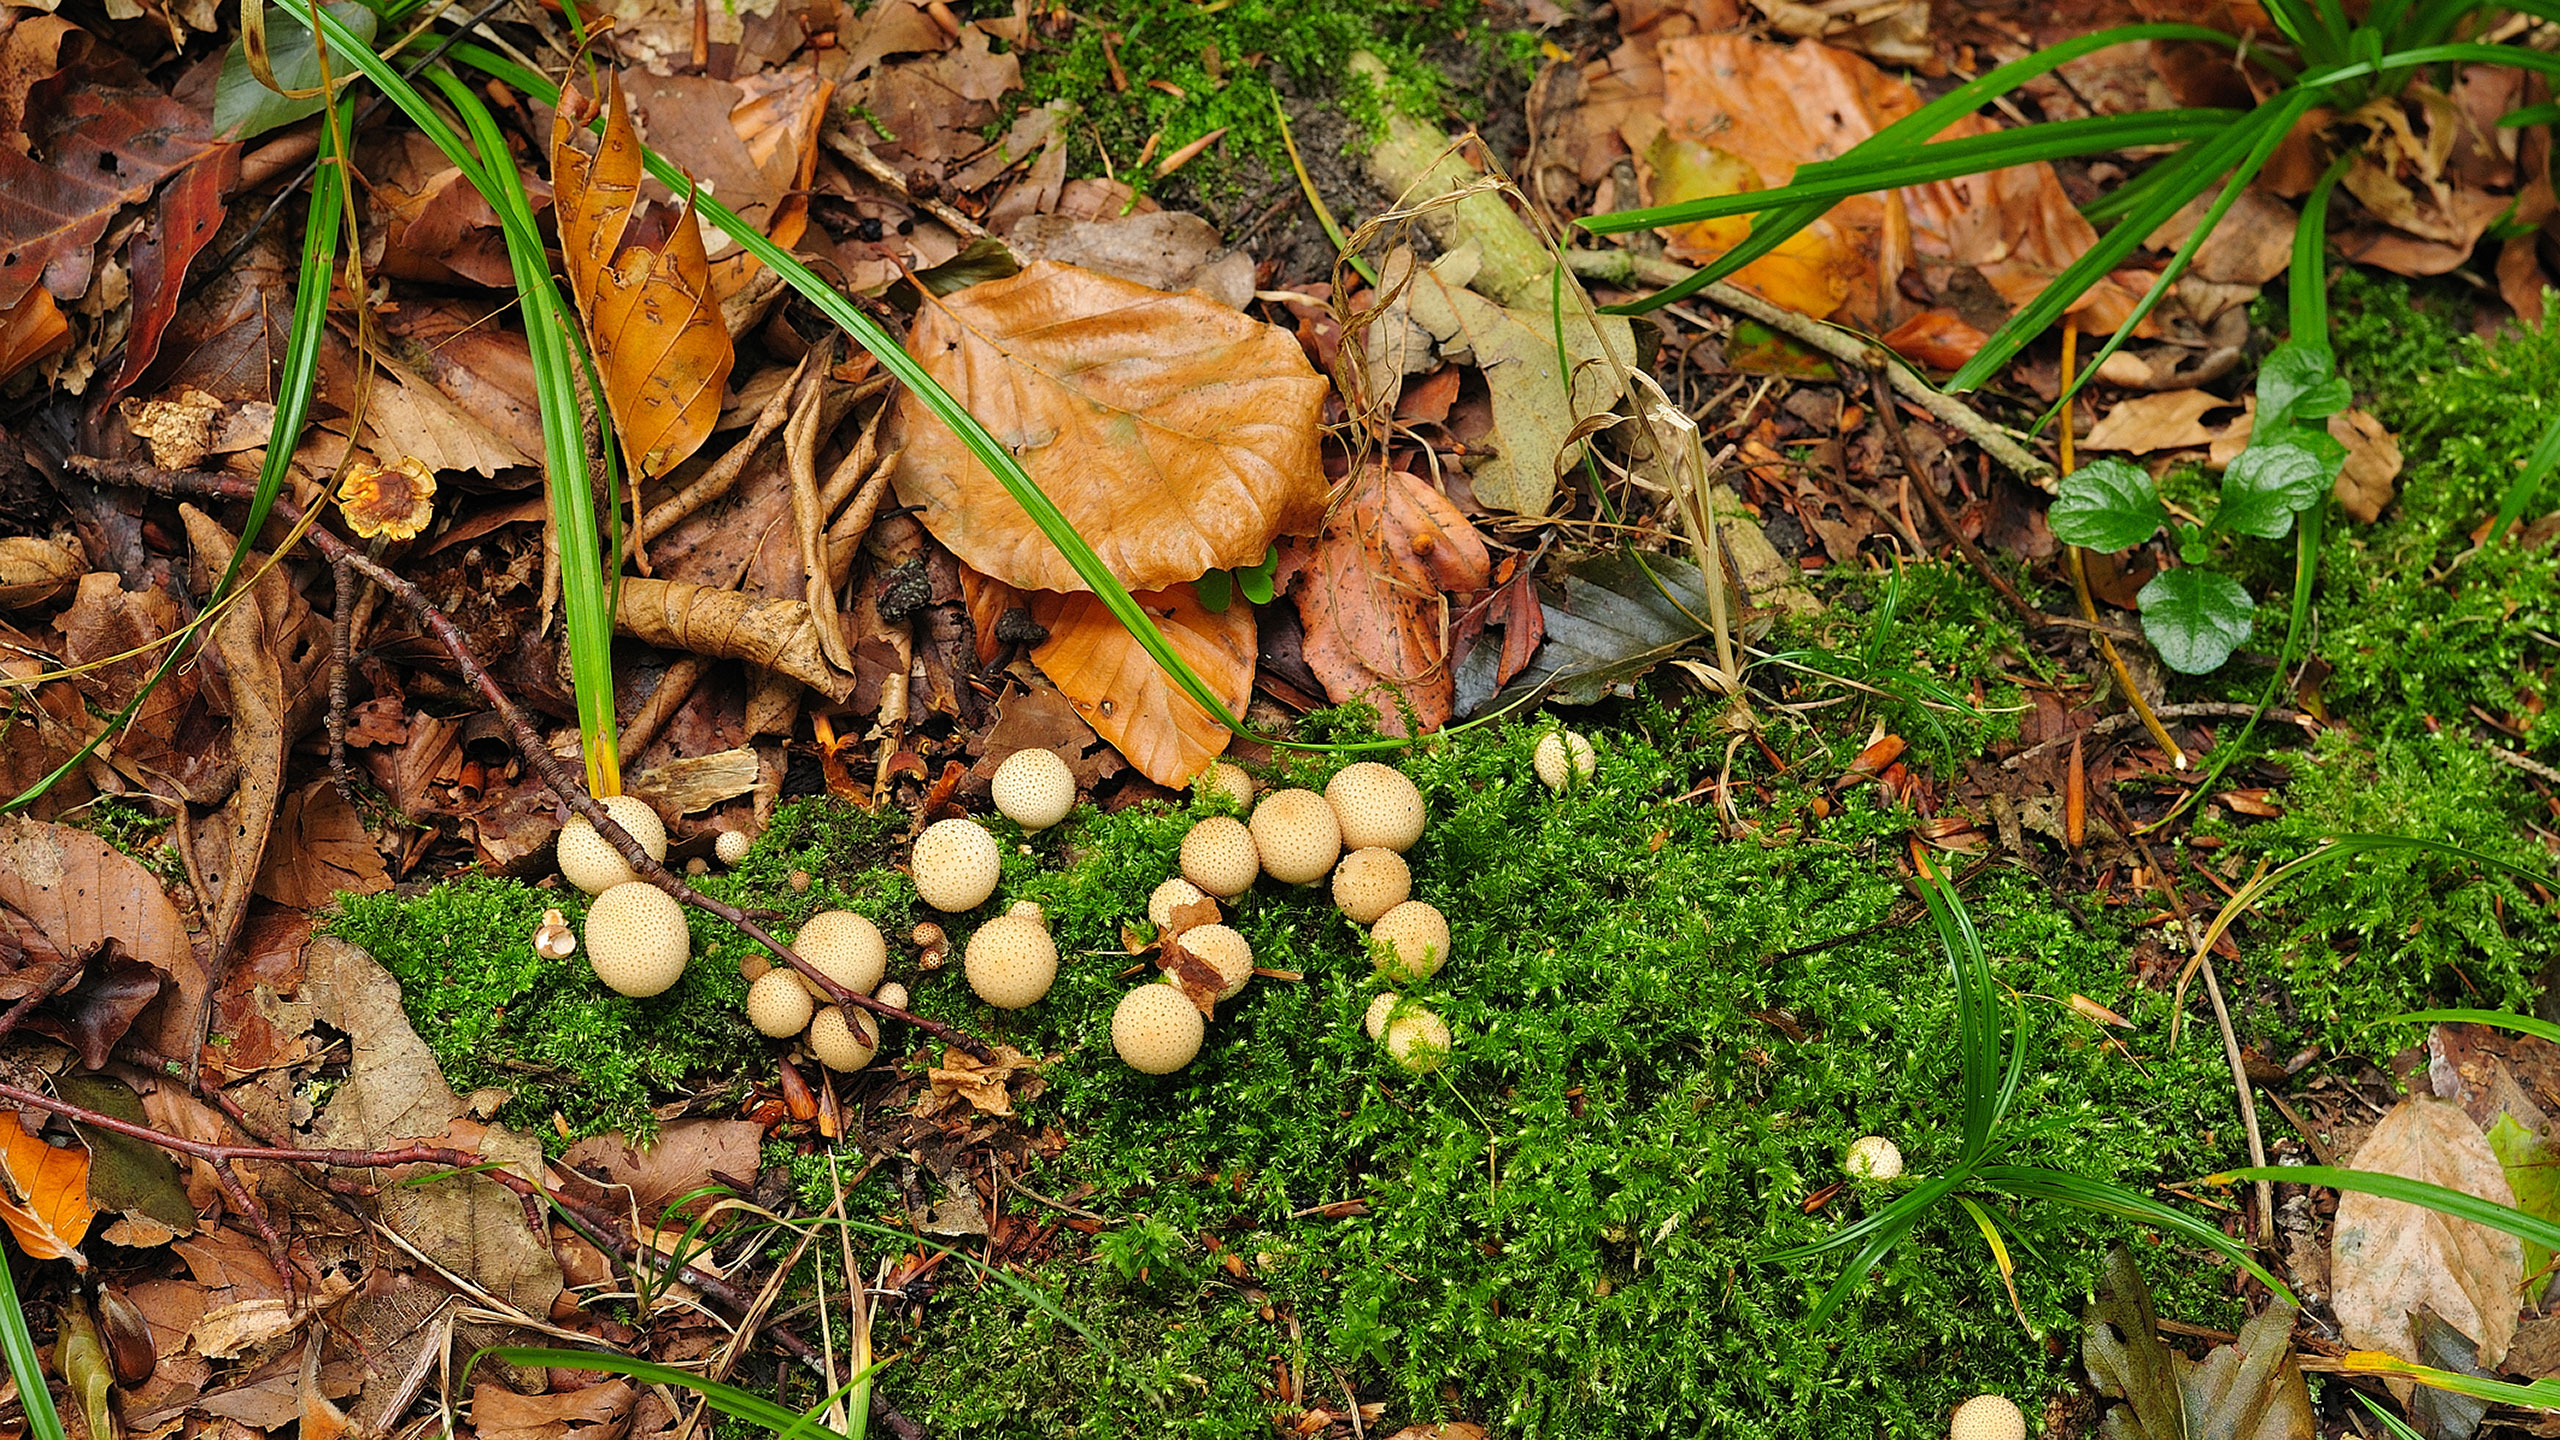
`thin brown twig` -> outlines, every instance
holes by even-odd
[[[1943,499],[1938,495],[1930,473],[1919,461],[1899,416],[1896,400],[1882,367],[1870,372],[1871,388],[1877,417],[1897,454],[1913,489],[1917,492],[1933,524],[1946,535],[1963,557],[2030,629],[2044,628],[2050,619],[2028,601],[1993,566],[1976,544],[1959,528]]]

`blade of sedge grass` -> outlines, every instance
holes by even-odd
[[[15,1380],[30,1440],[65,1440],[65,1430],[50,1394],[42,1358],[29,1328],[11,1272],[11,1257],[6,1248],[0,1246],[0,1352],[5,1352],[8,1370]]]

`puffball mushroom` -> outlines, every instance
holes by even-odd
[[[1306,884],[1325,877],[1341,855],[1342,839],[1339,822],[1331,805],[1318,792],[1293,788],[1271,794],[1256,807],[1249,825],[1263,872],[1287,884]]]
[[[1337,773],[1327,785],[1323,794],[1337,815],[1343,847],[1353,850],[1375,847],[1401,853],[1418,841],[1425,826],[1426,808],[1418,788],[1401,771],[1379,762],[1358,762]]]
[[[599,895],[609,889],[639,879],[619,851],[606,841],[584,816],[573,816],[558,834],[555,849],[557,862],[563,877],[589,895]],[[648,803],[630,795],[615,795],[599,802],[616,824],[633,836],[652,859],[663,863],[669,846],[665,825]]]
[[[1354,850],[1343,858],[1333,875],[1332,897],[1344,915],[1356,923],[1372,924],[1410,897],[1411,874],[1405,859],[1393,849],[1373,846]]]
[[[736,830],[723,830],[715,841],[715,856],[725,866],[735,867],[744,861],[752,846],[752,838],[744,832]]]
[[[1010,905],[1005,913],[1009,916],[1027,919],[1048,929],[1048,921],[1044,910],[1037,902],[1029,900],[1019,900]]]
[[[622,995],[643,998],[664,993],[682,977],[691,949],[682,907],[671,897],[647,882],[634,881],[607,888],[589,907],[584,934],[591,965],[601,981]]]
[[[2014,1403],[2004,1396],[1983,1393],[1968,1400],[1955,1411],[1950,1426],[1950,1440],[2025,1440],[2027,1427],[2024,1415]]]
[[[1193,778],[1192,789],[1197,796],[1225,796],[1240,808],[1250,808],[1256,789],[1252,776],[1239,766],[1227,761],[1213,761]]]
[[[1165,880],[1151,892],[1147,905],[1149,921],[1160,930],[1171,925],[1173,910],[1208,898],[1199,888],[1188,880],[1177,876]]]
[[[1393,1060],[1410,1073],[1425,1074],[1440,1068],[1453,1046],[1452,1033],[1443,1018],[1428,1010],[1410,1009],[1387,1022],[1383,1042]]]
[[[858,1071],[869,1064],[876,1052],[879,1041],[879,1032],[875,1022],[866,1014],[849,1020],[842,1007],[828,1006],[817,1011],[804,1038],[808,1049],[827,1068],[842,1072]]]
[[[1207,896],[1226,899],[1249,889],[1260,872],[1262,861],[1253,835],[1243,823],[1229,817],[1218,816],[1201,820],[1186,833],[1180,849],[1182,876]]]
[[[971,937],[964,956],[964,972],[973,991],[985,1002],[1000,1009],[1022,1009],[1045,997],[1055,980],[1058,961],[1057,949],[1048,931],[1033,920],[1007,914],[988,921]]]
[[[750,986],[746,999],[746,1011],[751,1024],[763,1035],[773,1038],[785,1038],[799,1033],[811,1024],[816,1006],[797,971],[785,967],[770,969]]]
[[[1407,900],[1386,911],[1372,928],[1373,953],[1380,971],[1400,980],[1411,981],[1432,976],[1446,963],[1452,938],[1444,914],[1425,902]]]
[[[1035,747],[1015,751],[999,765],[992,781],[992,800],[999,811],[1027,831],[1040,831],[1062,822],[1074,806],[1076,790],[1075,778],[1063,759],[1050,750]]]
[[[1537,774],[1550,790],[1560,792],[1577,779],[1590,779],[1596,771],[1596,751],[1587,737],[1573,731],[1551,731],[1540,739],[1533,756],[1533,764]]]
[[[547,909],[532,941],[536,953],[547,959],[564,959],[574,953],[577,947],[577,939],[560,909]]]
[[[1374,998],[1368,1007],[1363,1020],[1364,1030],[1373,1041],[1383,1041],[1385,1028],[1400,998],[1393,992],[1385,992]]]
[[[934,822],[915,840],[910,860],[919,897],[931,908],[947,913],[965,912],[985,902],[994,891],[1001,875],[1001,850],[994,837],[976,823],[961,817]]]
[[[850,911],[830,910],[811,916],[794,936],[792,948],[815,968],[846,989],[861,994],[870,994],[879,984],[886,970],[887,954],[884,937],[870,919]]]
[[[1221,987],[1216,998],[1221,1001],[1233,998],[1244,990],[1253,976],[1253,959],[1249,944],[1240,933],[1223,924],[1207,924],[1182,932],[1181,943],[1191,954],[1215,968],[1221,978]]]
[[[903,1010],[911,1009],[909,992],[905,986],[896,982],[890,982],[881,986],[877,992],[876,997],[880,1002],[893,1008]]]
[[[1887,1137],[1872,1135],[1857,1139],[1848,1149],[1845,1167],[1852,1176],[1878,1181],[1891,1181],[1901,1176],[1904,1168],[1903,1159],[1895,1143]]]
[[[1176,986],[1145,984],[1125,995],[1115,1008],[1111,1029],[1113,1044],[1121,1059],[1132,1068],[1146,1074],[1163,1075],[1182,1069],[1196,1057],[1205,1036],[1205,1021],[1199,1009]]]

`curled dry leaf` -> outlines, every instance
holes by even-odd
[[[59,954],[87,954],[112,937],[135,958],[173,979],[178,994],[163,1003],[143,1030],[146,1043],[165,1054],[187,1054],[196,1044],[196,1022],[209,987],[179,913],[152,874],[93,834],[43,822],[13,819],[0,821],[0,903],[30,920]]]
[[[852,695],[853,679],[827,666],[807,603],[801,600],[757,600],[735,591],[688,583],[623,576],[615,625],[619,633],[662,648],[717,659],[739,659],[800,681],[841,703]]]
[[[2421,1360],[2410,1315],[2424,1305],[2477,1341],[2481,1362],[2493,1367],[2504,1357],[2515,1331],[2521,1299],[2521,1243],[2511,1235],[2410,1204],[2350,1191],[2340,1198],[2332,1244],[2333,1305],[2343,1338],[2354,1348],[2383,1351],[2407,1360]],[[2511,1207],[2516,1201],[2499,1160],[2475,1121],[2457,1103],[2411,1096],[2384,1117],[2354,1156],[2355,1168],[2426,1181]]]
[[[2142,454],[2231,443],[2236,433],[2244,442],[2255,401],[2234,402],[2197,388],[2136,395],[2114,405],[2079,443],[2084,450]]]
[[[1049,635],[1032,653],[1033,660],[1090,726],[1152,781],[1179,788],[1226,748],[1230,735],[1224,726],[1179,690],[1096,596],[1042,591],[1030,595],[1033,618]],[[1223,614],[1206,611],[1188,584],[1136,596],[1173,648],[1234,713],[1241,713],[1249,698],[1256,664],[1256,623],[1250,606],[1232,603]]]
[[[688,204],[660,228],[658,214],[642,214],[643,152],[617,77],[609,80],[602,145],[592,157],[577,146],[594,105],[572,89],[563,96],[553,130],[554,199],[566,269],[582,312],[620,444],[635,476],[661,477],[692,454],[710,434],[735,355],[711,282],[710,264],[696,214]]]
[[[1479,590],[1490,582],[1490,559],[1482,537],[1448,498],[1411,473],[1370,468],[1358,473],[1311,546],[1292,593],[1304,627],[1303,656],[1334,702],[1364,700],[1378,708],[1381,727],[1389,734],[1406,734],[1407,716],[1425,732],[1445,724],[1451,715],[1454,685],[1447,658],[1448,614],[1443,592]]]
[[[2374,523],[2396,493],[2396,480],[2403,466],[2403,455],[2398,439],[2377,418],[2360,409],[2350,409],[2331,416],[2325,424],[2330,434],[2346,447],[2346,461],[2333,487],[2334,497],[2349,516],[2360,523]]]
[[[1159,590],[1217,570],[1256,565],[1278,535],[1310,532],[1322,518],[1325,485],[1319,452],[1319,420],[1328,385],[1312,371],[1294,337],[1193,293],[1171,295],[1076,267],[1041,260],[1011,278],[984,283],[926,304],[908,341],[919,362],[1006,445],[1118,579],[1133,590]],[[1032,590],[1083,591],[1085,583],[986,467],[910,393],[901,393],[898,415],[908,441],[894,480],[899,496],[960,560],[1007,584]]]

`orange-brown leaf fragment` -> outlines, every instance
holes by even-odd
[[[1295,337],[1194,293],[1170,294],[1070,265],[1040,260],[1009,279],[983,283],[926,304],[911,331],[908,349],[1013,455],[1126,587],[1144,592],[1194,580],[1209,571],[1257,565],[1278,535],[1310,533],[1322,519],[1326,490],[1318,430],[1328,384],[1314,373]],[[909,391],[898,402],[907,443],[894,479],[900,497],[964,563],[1023,590],[1082,591],[1089,588],[989,469]]]
[[[1035,592],[1029,596],[1034,619],[1050,636],[1031,656],[1087,723],[1151,780],[1169,787],[1183,787],[1211,759],[1224,752],[1230,735],[1223,725],[1180,691],[1094,595]],[[1255,669],[1257,628],[1250,606],[1232,603],[1224,613],[1209,613],[1186,585],[1135,596],[1178,653],[1233,713],[1241,713],[1249,697]]]
[[[1480,590],[1490,583],[1490,558],[1481,535],[1447,497],[1417,477],[1403,471],[1383,472],[1373,467],[1356,476],[1317,539],[1293,592],[1304,629],[1303,656],[1334,702],[1364,700],[1376,706],[1386,733],[1405,734],[1405,708],[1425,732],[1446,723],[1454,705],[1454,678],[1447,662],[1447,615],[1443,592]]]
[[[602,143],[592,157],[577,145],[594,105],[574,90],[565,93],[554,124],[554,197],[564,261],[604,386],[605,398],[629,466],[642,478],[660,477],[692,454],[710,434],[735,354],[712,287],[710,264],[697,217],[689,204],[667,218],[663,207],[645,206],[640,190],[644,155],[617,77],[609,82]]]
[[[29,1134],[13,1120],[0,1124],[0,1216],[27,1255],[33,1260],[70,1259],[86,1265],[78,1249],[95,1217],[87,1198],[91,1155],[84,1146],[54,1147]]]

